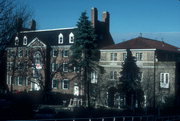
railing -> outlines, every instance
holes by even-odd
[[[153,115],[149,115],[147,116],[124,116],[108,117],[92,118],[68,118],[52,119],[39,119],[27,120],[30,121],[180,121],[180,115],[174,116],[168,116],[154,117]]]

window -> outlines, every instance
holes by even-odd
[[[127,57],[127,53],[123,53],[123,60],[124,62]]]
[[[115,80],[117,80],[117,72],[115,71],[111,71],[110,74],[110,79]]]
[[[143,72],[140,72],[139,75],[141,83],[143,80]]]
[[[67,63],[63,63],[63,72],[68,72],[68,64]]]
[[[68,79],[64,79],[64,81],[63,79],[61,83],[62,89],[68,90],[66,89],[69,89],[69,80]]]
[[[69,55],[69,50],[63,50],[63,57],[68,57]]]
[[[23,78],[24,77],[20,76],[18,81],[18,85],[22,86],[23,84]]]
[[[58,55],[58,50],[57,49],[53,49],[53,57],[57,57]]]
[[[52,71],[58,71],[59,65],[60,64],[52,63]]]
[[[23,41],[23,45],[27,45],[27,38],[28,37],[24,36]]]
[[[142,53],[136,53],[136,59],[137,61],[141,61],[142,59]]]
[[[15,81],[14,84],[17,85],[18,85],[19,81],[19,77],[15,77]]]
[[[19,43],[19,38],[17,37],[15,37],[15,45],[18,45]]]
[[[111,53],[111,61],[117,61],[117,53]]]
[[[28,57],[28,50],[25,50],[25,57]]]
[[[80,71],[80,67],[74,67],[74,72],[79,73]]]
[[[52,88],[56,88],[57,90],[58,86],[58,80],[53,80],[52,83]]]
[[[58,37],[58,44],[63,44],[63,36],[61,32]]]
[[[23,55],[23,50],[21,49],[19,49],[18,53],[18,57],[22,57]]]
[[[11,71],[13,66],[13,62],[7,62],[7,70],[10,71]]]
[[[12,76],[7,75],[7,84],[10,85],[11,83]]]
[[[41,64],[41,53],[38,51],[34,53],[34,60],[35,64]]]
[[[71,32],[69,35],[69,43],[74,43],[74,34]]]
[[[91,74],[91,83],[97,83],[97,80],[98,76],[96,71],[92,71]]]
[[[163,88],[169,88],[169,73],[160,73],[160,87]]]

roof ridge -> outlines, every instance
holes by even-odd
[[[23,31],[19,32],[22,33],[27,33],[36,32],[40,32],[51,31],[64,30],[72,29],[76,29],[78,27],[70,27],[66,28],[61,28],[53,29],[49,29],[37,30]]]

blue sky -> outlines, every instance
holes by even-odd
[[[102,18],[102,11],[106,11],[110,12],[110,30],[113,37],[116,43],[130,39],[139,36],[139,33],[142,33],[142,36],[154,39],[162,40],[173,45],[180,47],[180,0],[17,0],[29,5],[29,8],[31,8],[34,14],[34,18],[37,22],[38,29],[50,29],[59,28],[74,27],[76,24],[81,12],[86,11],[90,18],[90,12],[92,7],[97,7],[99,15],[98,17],[100,21]]]

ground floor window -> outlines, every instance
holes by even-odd
[[[66,90],[70,88],[69,85],[69,80],[68,79],[64,79],[63,81],[62,79],[61,85],[62,89],[65,89]]]
[[[163,88],[169,88],[169,73],[160,73],[160,87]]]
[[[53,80],[52,83],[52,88],[56,88],[57,90],[58,86],[58,80]]]

